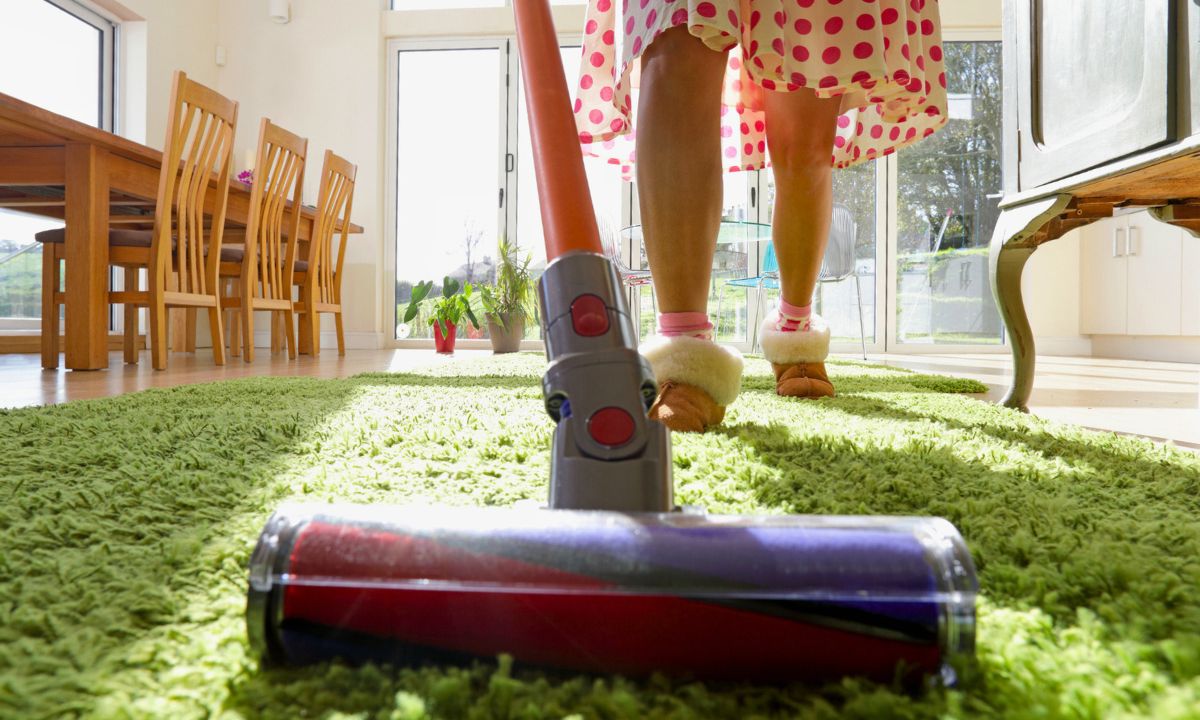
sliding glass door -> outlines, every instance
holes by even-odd
[[[945,41],[950,124],[930,139],[879,160],[834,172],[834,209],[845,221],[831,241],[852,247],[853,266],[819,284],[813,301],[830,323],[835,352],[919,351],[932,348],[979,349],[999,346],[1003,339],[987,276],[987,245],[996,219],[1000,185],[999,43],[993,40]],[[498,238],[507,237],[531,257],[536,274],[545,266],[540,211],[532,170],[531,144],[513,39],[429,45],[393,42],[395,182],[394,307],[406,304],[413,283],[447,275],[482,283],[492,279]],[[770,282],[762,303],[753,278],[761,274],[768,242],[718,245],[708,304],[721,340],[749,349],[753,328],[779,295]],[[601,234],[615,239],[622,261],[634,270],[646,268],[645,250],[634,227],[640,223],[636,183],[622,182],[616,167],[590,157],[585,162]],[[770,224],[777,200],[772,172],[725,173],[722,221],[726,229],[746,223]],[[653,332],[655,304],[650,285],[630,291],[643,338]],[[577,75],[581,49],[565,44],[559,53],[570,86]],[[397,326],[397,338],[428,338],[428,325]],[[528,328],[527,339],[536,338],[537,328]]]

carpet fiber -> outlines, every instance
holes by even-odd
[[[371,374],[345,380],[262,378],[148,391],[116,398],[0,412],[0,718],[565,718],[1199,718],[1200,705],[1200,457],[1146,442],[1049,423],[961,395],[982,389],[971,382],[853,364],[831,365],[839,397],[808,403],[777,398],[765,362],[750,361],[745,390],[716,433],[674,436],[678,499],[719,512],[942,515],[958,525],[972,550],[982,579],[977,664],[959,690],[917,693],[852,679],[822,687],[707,686],[658,678],[556,677],[531,672],[503,658],[463,668],[402,669],[329,665],[297,670],[262,670],[248,653],[243,617],[248,555],[270,510],[286,500],[505,505],[545,495],[551,424],[541,410],[538,355],[442,363],[420,374]]]

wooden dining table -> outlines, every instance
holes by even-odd
[[[65,309],[65,366],[74,370],[104,369],[108,366],[109,346],[108,294],[109,289],[108,238],[110,227],[153,228],[158,181],[164,157],[155,149],[0,93],[0,207],[63,220],[66,228]],[[231,179],[226,214],[226,228],[231,236],[245,228],[250,212],[250,187]],[[315,209],[303,206],[298,239],[302,247],[312,234]],[[216,192],[208,193],[206,213],[216,210]],[[360,235],[363,228],[351,222],[348,232]]]

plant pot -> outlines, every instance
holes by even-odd
[[[517,313],[503,314],[504,326],[498,322],[494,316],[488,316],[488,326],[491,343],[495,354],[499,354],[517,352],[520,348],[520,343],[523,338],[525,318],[523,314]]]
[[[443,337],[441,331],[441,325],[435,321],[433,325],[435,345],[436,352],[442,354],[453,354],[456,337],[456,326],[454,323],[446,322],[448,337]]]

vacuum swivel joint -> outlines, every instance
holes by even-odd
[[[549,365],[542,383],[547,412],[557,423],[554,436],[550,490],[550,508],[665,512],[673,509],[668,429],[646,416],[658,388],[649,364],[636,350],[636,335],[615,269],[607,258],[595,253],[572,252],[555,259],[547,268],[538,285]]]

